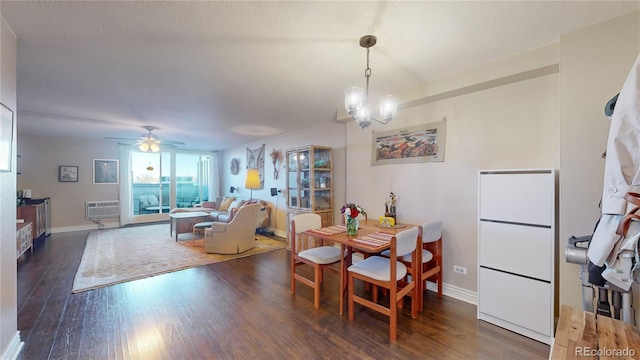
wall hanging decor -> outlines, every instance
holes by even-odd
[[[236,175],[239,173],[239,166],[240,168],[239,159],[237,158],[233,158],[231,159],[230,170],[231,174]]]
[[[372,165],[376,165],[430,162],[440,162],[444,161],[444,157],[446,134],[446,116],[442,121],[381,132],[373,132],[372,151]]]
[[[282,156],[280,151],[274,148],[270,154],[274,169],[274,173],[273,174],[274,180],[278,180],[279,172],[278,168],[277,163],[281,158]]]
[[[264,173],[265,151],[265,143],[262,146],[256,149],[251,149],[247,148],[246,169],[257,169],[259,173],[260,177],[260,185],[259,189],[262,189],[264,186]]]

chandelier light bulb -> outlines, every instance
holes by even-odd
[[[387,95],[380,98],[380,114],[386,122],[393,120],[392,119],[395,115],[397,111],[397,101],[395,96],[391,95]]]
[[[364,89],[357,87],[351,87],[346,89],[345,90],[345,108],[348,113],[352,115],[356,111],[363,105]]]

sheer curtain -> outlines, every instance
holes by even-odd
[[[219,156],[219,152],[215,151],[216,152],[211,152],[210,161],[210,172],[209,177],[210,181],[209,192],[209,201],[215,201],[218,196],[219,196],[220,192],[220,185]]]
[[[131,152],[131,145],[125,145],[119,144],[119,151],[120,175],[119,195],[120,207],[120,227],[133,223],[133,209],[130,205],[131,195],[131,181],[132,183],[130,166]]]

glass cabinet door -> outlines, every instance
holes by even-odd
[[[324,149],[316,148],[314,152],[314,210],[328,210],[332,208],[332,197],[331,158],[331,153],[330,149]]]
[[[287,201],[287,206],[299,210],[332,210],[332,187],[331,148],[325,148],[312,146],[298,149],[292,149],[287,151],[287,188],[288,192]]]
[[[288,166],[287,177],[287,185],[288,187],[287,192],[288,196],[287,201],[287,205],[291,207],[298,207],[298,200],[299,196],[297,184],[298,184],[298,173],[297,152],[287,153],[287,162]]]
[[[298,152],[298,159],[300,183],[300,202],[299,207],[305,209],[311,209],[311,180],[310,157],[310,150],[305,150]]]

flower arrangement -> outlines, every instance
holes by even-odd
[[[386,200],[385,204],[389,206],[394,206],[396,205],[397,197],[393,192],[389,192],[386,197]]]
[[[348,218],[354,218],[354,219],[361,213],[365,215],[366,215],[366,211],[361,207],[360,206],[353,203],[347,203],[342,206],[341,210],[341,214]]]

